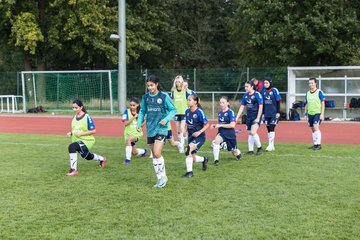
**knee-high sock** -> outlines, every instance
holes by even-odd
[[[321,143],[321,132],[322,131],[318,130],[314,132],[315,139],[314,140],[314,144],[316,145],[320,145]]]
[[[198,162],[204,162],[204,157],[196,155],[195,156],[195,161]]]
[[[162,156],[159,158],[153,158],[153,164],[156,175],[159,180],[162,176],[166,176],[165,163],[164,159]]]
[[[186,166],[187,172],[192,172],[193,168],[193,159],[190,155],[190,157],[186,157]]]
[[[275,147],[274,146],[275,132],[269,132],[268,134],[269,144],[267,144],[271,147]]]
[[[185,139],[183,133],[178,133],[178,139],[182,147],[183,146],[184,146]]]
[[[215,144],[215,142],[213,146],[213,151],[214,161],[216,160],[220,160],[219,159],[220,145],[219,144]]]
[[[98,155],[94,153],[93,152],[94,158],[91,160],[95,160],[100,161],[104,160],[104,157],[100,155]]]
[[[71,153],[69,154],[70,158],[70,165],[71,169],[77,170],[77,153]]]
[[[145,149],[139,148],[136,149],[137,153],[137,156],[140,156],[145,153]]]
[[[248,147],[249,151],[253,151],[254,149],[254,139],[252,135],[249,135],[248,138]]]
[[[260,139],[258,134],[254,134],[256,135],[253,135],[254,141],[256,146],[259,148],[261,147],[261,144]]]
[[[315,132],[313,132],[312,135],[313,145],[316,145],[316,139]]]
[[[126,159],[131,160],[132,150],[132,146],[126,146],[125,151],[126,149]]]

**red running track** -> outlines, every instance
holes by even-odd
[[[44,134],[49,134],[64,135],[70,130],[72,117],[56,116],[12,115],[0,115],[0,133]],[[360,131],[360,123],[354,122],[324,122],[321,124],[322,140],[322,144],[360,144],[360,139],[359,135]],[[295,122],[281,121],[276,128],[276,142],[296,142],[312,144],[311,131],[306,122],[301,121]],[[97,117],[93,117],[97,131],[96,135],[101,136],[123,136],[123,125],[120,117]],[[236,129],[240,129],[243,131],[238,135],[238,141],[247,141],[247,134],[245,129],[245,125],[237,125]],[[266,127],[262,125],[259,131],[260,138],[265,142],[267,141],[267,136]],[[207,139],[214,139],[217,132],[213,129],[208,129],[206,133],[207,135]]]

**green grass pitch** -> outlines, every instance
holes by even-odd
[[[360,239],[360,233],[360,162],[359,147],[352,145],[324,145],[321,151],[310,151],[305,144],[276,144],[276,151],[259,156],[243,157],[243,161],[235,161],[230,153],[221,151],[219,168],[212,165],[213,159],[209,141],[201,149],[200,154],[210,156],[209,169],[205,172],[201,171],[201,164],[194,164],[194,179],[183,179],[179,177],[185,173],[185,157],[167,144],[163,152],[169,183],[164,189],[152,189],[156,179],[151,160],[133,157],[133,163],[127,166],[122,164],[124,157],[124,138],[104,137],[97,137],[93,152],[104,155],[109,159],[104,169],[99,168],[98,162],[79,159],[78,167],[80,174],[72,177],[64,176],[69,168],[67,149],[70,140],[66,136],[40,135],[0,134],[1,163],[0,202],[1,213],[0,222],[0,239],[327,239]],[[246,153],[247,143],[239,142],[241,151]],[[139,146],[146,147],[145,141],[141,140]]]

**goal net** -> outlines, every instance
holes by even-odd
[[[71,104],[74,99],[79,99],[83,101],[87,109],[87,110],[113,113],[113,96],[112,91],[113,87],[111,77],[113,73],[109,70],[98,70],[96,71],[25,71],[21,72],[22,88],[24,104],[24,113],[28,109],[41,106],[48,111],[71,111]]]

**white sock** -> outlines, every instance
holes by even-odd
[[[145,153],[145,149],[137,148],[136,150],[137,152],[137,156],[140,156],[144,154]]]
[[[313,144],[316,145],[316,139],[315,132],[313,132],[312,135]]]
[[[153,158],[153,154],[150,148],[150,154],[149,158]]]
[[[214,142],[213,148],[213,152],[214,160],[219,160],[220,145],[219,144],[215,144]]]
[[[154,169],[158,179],[159,179],[163,176],[166,176],[165,165],[164,159],[162,156],[159,158],[153,158],[153,163]]]
[[[195,161],[198,162],[204,162],[204,157],[196,155],[195,156]]]
[[[70,165],[71,169],[73,169],[77,170],[77,153],[71,153],[69,154],[70,158]]]
[[[274,146],[275,132],[271,132],[269,133],[268,134],[269,144],[267,144],[271,147],[275,147]]]
[[[186,157],[186,166],[187,172],[192,172],[193,168],[193,159],[190,155],[190,157]]]
[[[252,135],[249,135],[248,138],[248,147],[249,151],[253,151],[254,149],[254,139]]]
[[[314,132],[315,138],[314,142],[316,145],[320,145],[321,143],[321,133],[319,129],[318,131],[316,131]]]
[[[178,133],[178,139],[182,147],[183,145],[184,147],[184,143],[185,141],[183,133]]]
[[[260,139],[258,134],[254,134],[256,135],[253,135],[253,138],[256,146],[259,148],[261,147],[261,144]]]
[[[132,146],[126,146],[125,151],[126,149],[126,159],[131,160],[132,150]]]
[[[234,156],[237,156],[242,153],[241,152],[239,149],[236,149],[236,155]]]
[[[104,160],[104,157],[101,156],[94,153],[93,156],[94,154],[94,158],[91,160],[95,160],[100,161]]]

